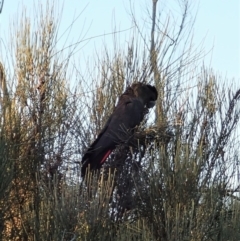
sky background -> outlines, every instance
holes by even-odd
[[[122,32],[117,35],[121,48],[127,47],[133,24],[130,14],[132,8],[140,26],[146,26],[145,31],[150,32],[151,28],[147,9],[151,10],[151,0],[76,0],[60,1],[54,0],[60,6],[64,3],[60,27],[58,31],[60,37],[58,44],[59,49],[77,41],[85,39],[80,45],[76,53],[76,57],[87,62],[88,58],[95,57],[96,51],[104,51],[104,46],[109,49],[113,48],[113,35],[107,34],[113,32],[115,27]],[[190,4],[190,17],[194,18],[197,13],[196,21],[194,27],[194,44],[197,46],[203,42],[203,50],[207,54],[203,61],[206,67],[212,67],[215,73],[234,83],[238,89],[240,85],[240,0],[189,0]],[[34,20],[34,15],[39,11],[38,5],[38,1],[30,0],[5,0],[2,13],[0,15],[0,41],[5,43],[1,46],[7,46],[6,40],[9,33],[11,22],[17,20],[21,14],[23,5]],[[174,17],[176,26],[181,23],[176,20],[180,19],[181,12],[178,6],[179,0],[158,0],[159,8],[162,12]],[[0,62],[6,60],[0,50]],[[84,72],[84,67],[79,67],[79,72]],[[69,29],[69,27],[74,19],[76,19],[73,26]],[[45,0],[40,1],[40,4],[46,4]]]
[[[204,60],[206,67],[210,64],[214,71],[236,81],[240,81],[240,0],[234,0],[230,1],[226,0],[189,0],[191,6],[190,10],[193,18],[197,12],[196,22],[194,26],[194,42],[197,46],[204,40],[204,49],[205,53],[209,53]],[[152,0],[95,0],[89,1],[85,0],[77,1],[63,1],[59,0],[59,5],[64,4],[60,30],[58,35],[65,33],[62,39],[72,42],[77,41],[78,37],[82,39],[86,39],[104,34],[111,33],[116,25],[117,30],[125,30],[117,36],[123,40],[133,26],[130,15],[131,5],[135,13],[140,25],[145,23],[147,16],[147,4]],[[23,5],[34,17],[34,12],[39,10],[34,6],[38,1],[28,0],[8,0],[4,2],[2,14],[0,14],[0,32],[2,40],[8,34],[10,23],[15,20],[21,11]],[[111,45],[112,36],[92,38],[92,39],[84,42],[78,52],[78,54],[86,57],[93,55],[95,50],[103,48],[103,43],[109,43],[109,49]],[[177,0],[170,0],[166,1],[158,1],[158,4],[163,11],[172,15],[176,16],[180,14]],[[65,31],[71,23],[80,13],[79,17],[75,22],[70,34],[66,37]],[[43,0],[41,2],[43,4],[47,1]],[[149,4],[149,10],[151,5]]]

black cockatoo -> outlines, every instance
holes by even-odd
[[[82,176],[84,176],[87,168],[90,164],[90,170],[95,170],[100,168],[110,154],[116,147],[116,146],[125,141],[129,136],[129,132],[133,135],[133,130],[143,119],[147,109],[154,106],[158,96],[158,93],[155,87],[150,85],[138,82],[127,88],[125,92],[120,96],[118,103],[114,110],[112,114],[94,142],[90,146],[85,154],[82,159]]]

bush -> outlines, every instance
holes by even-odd
[[[239,119],[238,103],[240,91],[226,88],[222,83],[221,76],[216,76],[214,72],[204,67],[200,71],[194,67],[201,56],[201,50],[192,51],[191,32],[183,40],[187,27],[189,10],[187,1],[183,1],[182,21],[179,29],[172,28],[167,23],[157,35],[155,29],[160,29],[160,19],[156,18],[157,1],[153,1],[151,21],[152,25],[150,36],[143,39],[132,38],[127,49],[116,49],[112,59],[107,50],[104,57],[97,57],[96,77],[85,78],[69,63],[73,56],[71,49],[57,49],[57,40],[59,19],[55,19],[54,4],[47,6],[46,11],[40,8],[39,15],[33,22],[24,14],[12,37],[11,47],[12,67],[2,63],[0,75],[1,79],[0,166],[0,228],[2,240],[207,240],[240,240],[240,210],[238,193],[239,189],[235,178],[239,171],[237,126]],[[101,129],[114,107],[117,99],[127,85],[134,81],[144,81],[155,85],[159,93],[159,98],[154,112],[150,112],[136,131],[130,145],[120,145],[109,158],[103,169],[95,173],[88,173],[85,181],[81,180],[79,163],[83,153]],[[185,44],[180,55],[175,49],[181,49],[183,41]],[[197,76],[195,83],[189,87],[189,83],[193,83],[193,76]],[[75,79],[79,79],[78,83],[71,82]],[[141,28],[136,24],[136,31]],[[132,19],[137,23],[134,14]],[[150,46],[145,45],[150,41]]]

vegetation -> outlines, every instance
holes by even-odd
[[[172,25],[170,20],[163,26],[160,22],[157,1],[152,1],[150,37],[143,37],[134,15],[135,31],[127,49],[117,49],[111,58],[107,48],[104,57],[97,56],[95,70],[89,69],[89,76],[84,76],[71,61],[77,44],[66,48],[58,49],[58,30],[59,19],[55,19],[54,4],[40,10],[35,22],[24,15],[12,35],[9,53],[11,61],[5,62],[1,56],[0,89],[0,240],[7,240],[177,240],[240,240],[240,204],[238,180],[239,170],[239,137],[237,133],[240,111],[237,107],[240,96],[240,89],[225,86],[222,78],[207,68],[196,68],[198,62],[203,56],[202,51],[193,47],[188,2],[181,1],[182,11],[181,22],[178,29]],[[155,85],[160,93],[155,111],[148,113],[144,121],[137,129],[131,143],[119,146],[111,156],[100,172],[88,174],[84,182],[80,176],[80,163],[82,155],[101,129],[114,107],[118,96],[123,92],[127,84],[135,81],[145,81]]]

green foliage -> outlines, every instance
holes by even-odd
[[[58,20],[54,19],[54,4],[45,11],[41,10],[35,21],[30,20],[24,15],[16,28],[11,45],[12,66],[8,69],[5,63],[1,64],[0,83],[0,224],[1,240],[172,240],[240,240],[240,218],[239,187],[235,178],[239,171],[237,126],[240,112],[237,107],[240,96],[240,90],[234,91],[223,86],[220,78],[204,67],[200,72],[195,68],[199,55],[191,52],[190,36],[184,43],[190,44],[179,57],[175,51],[179,46],[188,14],[188,5],[184,5],[181,27],[173,39],[168,37],[172,31],[167,23],[164,31],[155,36],[154,28],[160,28],[160,21],[155,15],[157,1],[153,1],[151,44],[149,49],[145,45],[140,53],[137,39],[133,38],[126,51],[115,49],[116,54],[111,59],[106,49],[105,57],[98,57],[96,72],[98,77],[85,78],[77,71],[72,71],[70,61],[72,54],[64,56],[64,50],[59,51],[56,45]],[[88,173],[84,182],[81,178],[79,162],[83,153],[102,127],[112,111],[119,95],[123,92],[127,82],[144,81],[154,84],[160,93],[155,113],[149,113],[128,144],[119,146],[110,157],[102,170],[95,173]],[[194,88],[188,86],[192,79],[192,72],[199,77]],[[74,77],[79,80],[76,88],[72,87]]]

